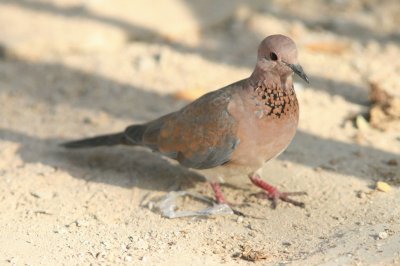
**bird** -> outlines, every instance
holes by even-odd
[[[278,201],[284,201],[299,207],[304,207],[305,203],[294,200],[291,196],[307,194],[303,192],[282,192],[276,187],[268,183],[261,178],[261,169],[265,163],[281,154],[288,146],[294,137],[298,126],[299,116],[299,106],[293,84],[293,74],[297,75],[309,84],[309,80],[298,60],[298,52],[295,42],[285,35],[275,34],[264,38],[258,48],[256,66],[249,77],[205,94],[182,108],[146,123],[131,125],[121,132],[62,143],[64,148],[86,148],[117,145],[144,146],[162,155],[176,160],[181,165],[198,173],[206,178],[214,192],[216,203],[229,204],[222,192],[221,183],[232,177],[247,176],[253,184],[262,189],[262,194],[272,202],[272,208],[276,208]]]

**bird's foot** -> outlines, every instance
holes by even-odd
[[[277,206],[278,200],[281,200],[302,208],[306,205],[302,202],[297,201],[290,198],[290,196],[304,195],[308,195],[307,194],[306,192],[281,192],[275,187],[269,184],[260,178],[260,176],[256,174],[257,175],[250,176],[250,181],[251,179],[252,183],[264,190],[263,196],[271,200],[272,202],[272,207],[274,210]]]
[[[234,214],[241,216],[245,216],[243,213],[231,207],[235,206],[236,205],[229,202],[225,199],[225,197],[222,192],[220,183],[214,182],[210,182],[210,184],[214,192],[217,204],[226,204],[230,206]]]

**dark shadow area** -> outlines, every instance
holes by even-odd
[[[6,129],[0,129],[0,139],[21,144],[17,153],[25,163],[39,163],[50,166],[58,171],[65,171],[75,178],[86,180],[88,182],[96,182],[129,188],[136,187],[143,189],[155,191],[162,191],[179,190],[182,185],[186,188],[190,187],[193,182],[201,182],[205,180],[195,173],[184,168],[176,164],[172,164],[167,160],[141,147],[125,147],[121,146],[109,148],[103,148],[75,150],[68,150],[58,145],[66,140],[60,139],[41,139],[22,133]]]
[[[147,121],[169,112],[174,111],[183,106],[184,102],[172,97],[165,95],[161,95],[145,88],[138,88],[132,85],[111,80],[101,76],[64,66],[60,64],[46,63],[34,63],[26,61],[9,59],[3,62],[0,66],[1,71],[0,75],[0,79],[8,80],[10,86],[2,89],[3,93],[7,91],[12,95],[20,95],[34,99],[38,102],[42,102],[49,105],[54,106],[61,104],[66,104],[75,107],[89,109],[97,111],[103,111],[113,116],[121,118],[132,119],[136,121]],[[76,121],[83,121],[85,117],[78,117]],[[22,72],[24,76],[23,80],[20,77]],[[25,83],[28,79],[29,84]]]
[[[246,5],[255,12],[264,12],[283,20],[293,22],[301,22],[308,28],[312,30],[321,30],[321,29],[354,39],[362,43],[370,40],[374,40],[383,43],[390,41],[400,42],[400,33],[393,33],[386,36],[380,32],[375,32],[363,25],[353,20],[343,19],[342,17],[339,24],[336,17],[327,16],[320,20],[312,19],[294,14],[290,12],[286,12],[281,8],[275,8],[273,3],[268,1],[262,5],[258,3],[243,3],[239,1],[234,1],[229,8],[235,10]],[[87,9],[82,5],[77,5],[70,7],[61,7],[48,2],[42,2],[30,0],[2,0],[3,3],[9,3],[40,12],[48,13],[72,18],[79,17],[117,27],[128,33],[134,33],[137,35],[142,35],[154,40],[156,39],[160,40],[165,39],[157,33],[142,26],[138,26],[120,19],[96,14]],[[194,0],[186,0],[185,3],[196,19],[200,22],[207,20],[208,8]],[[363,12],[367,14],[373,12],[373,7],[365,7]],[[227,3],[215,3],[215,5],[223,6]],[[139,12],[141,10],[133,10],[132,13]],[[181,48],[190,50],[188,47],[182,46]],[[179,46],[178,42],[173,44]],[[224,47],[220,45],[220,48]]]
[[[16,94],[21,93],[21,95],[27,96],[50,105],[67,104],[81,108],[90,109],[98,111],[100,110],[116,117],[130,119],[137,121],[148,121],[169,112],[177,110],[185,104],[185,102],[178,100],[174,97],[155,93],[145,88],[138,88],[126,83],[117,82],[95,74],[85,72],[58,64],[48,63],[35,63],[19,60],[8,59],[2,63],[4,71],[0,74],[0,79],[4,78],[11,81],[11,94]],[[311,75],[310,79],[314,87],[324,91],[332,95],[341,95],[348,101],[364,105],[368,104],[367,91],[357,86],[344,82],[326,79]],[[26,86],[25,79],[30,80],[30,85]],[[20,73],[24,73],[24,79],[20,79]],[[81,116],[80,121],[86,119]],[[40,79],[34,77],[44,77]],[[8,88],[3,88],[4,92]]]
[[[377,177],[390,179],[395,176],[400,170],[400,166],[388,166],[387,162],[392,159],[399,158],[399,154],[386,151],[372,147],[360,145],[353,143],[347,143],[331,139],[323,138],[298,130],[296,135],[289,147],[278,159],[291,161],[300,164],[306,165],[312,168],[319,168],[339,173],[343,175],[356,177],[367,180],[375,180]]]
[[[62,7],[52,3],[26,0],[5,0],[4,2],[39,12],[61,16],[69,18],[76,18],[85,19],[121,29],[125,32],[127,39],[131,41],[152,42],[164,43],[170,45],[172,48],[185,53],[195,53],[200,54],[210,60],[220,60],[223,58],[217,57],[224,48],[225,47],[222,43],[218,43],[217,49],[213,50],[208,49],[201,46],[197,47],[192,47],[180,43],[160,34],[152,29],[130,23],[121,19],[94,13],[86,8],[82,5],[78,5],[71,7]],[[133,10],[132,15],[136,12],[142,12],[139,10]],[[259,39],[254,36],[256,40]]]
[[[129,39],[148,42],[157,42],[166,44],[180,52],[189,53],[195,53],[200,55],[208,60],[216,62],[226,62],[233,65],[252,67],[255,59],[255,53],[247,56],[247,58],[241,58],[231,59],[227,62],[227,58],[224,54],[229,53],[229,49],[234,49],[234,47],[226,46],[227,42],[235,45],[240,37],[235,34],[228,34],[231,41],[224,39],[215,38],[216,44],[213,48],[209,48],[201,46],[195,47],[191,47],[175,41],[168,39],[151,29],[136,25],[126,21],[116,18],[97,14],[80,5],[69,7],[62,7],[51,3],[26,0],[19,0],[13,1],[7,0],[5,2],[40,12],[58,15],[70,18],[82,18],[113,26],[122,30],[127,33]],[[343,28],[347,30],[343,34],[339,28],[330,27],[329,18],[325,21],[315,21],[286,12],[282,9],[266,8],[268,5],[263,6],[263,8],[256,11],[267,13],[285,21],[298,22],[304,23],[308,28],[316,30],[322,29],[344,35],[350,38],[356,39],[362,43],[369,40],[377,40],[383,42],[393,40],[394,36],[382,36],[378,33],[374,33],[369,29],[362,26],[353,21],[345,21],[350,26]],[[350,83],[346,82],[328,79],[321,77],[313,76],[310,78],[313,89],[322,90],[332,95],[339,94],[347,100],[359,104],[365,104],[368,97],[366,90]],[[204,5],[196,3],[196,1],[185,1],[197,20],[201,21],[207,18],[207,10],[204,9]],[[259,43],[260,37],[250,29],[247,29],[245,37],[251,43]],[[231,9],[237,9],[241,6],[247,4],[235,2]],[[220,25],[220,27],[226,27],[227,32],[231,32],[230,25]],[[358,92],[355,94],[346,92],[352,90]],[[330,84],[329,88],[323,85],[323,84]],[[347,31],[352,33],[346,35]],[[250,8],[255,8],[248,4]],[[229,21],[225,23],[234,23]]]
[[[400,42],[400,32],[393,33],[388,35],[381,32],[377,32],[365,26],[354,20],[350,20],[344,16],[339,16],[342,12],[338,12],[332,16],[326,16],[322,19],[310,19],[296,14],[292,12],[286,12],[281,8],[277,9],[269,8],[264,8],[262,11],[283,20],[291,22],[302,22],[309,30],[319,31],[323,30],[334,33],[347,38],[353,39],[365,45],[369,41],[376,41],[382,44],[385,44],[389,42]],[[365,7],[363,12],[368,14],[374,12],[373,7]],[[335,4],[333,0],[331,4],[334,8]],[[320,11],[316,10],[314,11],[318,12]]]
[[[0,139],[21,144],[18,154],[25,163],[41,163],[63,171],[67,171],[71,176],[91,182],[99,182],[124,187],[139,187],[144,189],[166,191],[179,189],[183,183],[186,188],[195,182],[204,181],[199,175],[187,169],[169,161],[158,155],[140,147],[125,147],[121,146],[76,150],[67,150],[57,145],[66,140],[58,139],[41,139],[8,129],[0,129]],[[366,180],[372,180],[376,177],[375,168],[384,166],[384,162],[398,157],[398,154],[384,151],[375,148],[346,143],[334,140],[324,139],[299,130],[294,141],[284,153],[277,159],[290,161],[308,166],[312,168],[318,167],[345,175],[349,175]],[[341,167],[340,162],[353,162],[351,167]],[[337,162],[333,165],[329,163],[333,161]],[[330,149],[335,146],[335,150]],[[246,181],[248,177],[243,177]]]
[[[174,98],[157,94],[145,89],[137,88],[129,84],[114,81],[98,75],[74,69],[58,64],[34,63],[11,58],[7,58],[0,65],[0,80],[7,80],[8,86],[4,87],[1,92],[18,97],[33,99],[33,102],[43,103],[50,106],[69,105],[78,108],[89,109],[96,112],[103,111],[111,116],[139,121],[147,121],[179,108],[186,103]],[[175,165],[145,149],[121,147],[115,148],[103,148],[73,151],[57,146],[67,139],[42,139],[34,137],[30,134],[6,129],[0,129],[0,138],[21,144],[18,153],[25,163],[41,163],[63,171],[67,171],[73,177],[95,182],[100,182],[125,187],[135,186],[150,190],[177,190],[182,183],[187,184],[194,180],[201,180],[197,174],[179,166]],[[85,117],[76,117],[76,123],[87,124]],[[21,74],[25,75],[23,79],[19,78]],[[57,127],[64,127],[61,123]]]
[[[368,96],[368,87],[362,87],[352,84],[348,82],[330,79],[312,75],[310,75],[309,78],[313,89],[322,91],[332,96],[339,95],[349,102],[354,103],[361,105],[369,105],[370,103]],[[294,78],[299,82],[303,82],[297,77]]]
[[[92,12],[86,8],[82,5],[77,5],[70,7],[62,7],[52,3],[48,2],[25,0],[4,0],[3,3],[7,3],[17,5],[22,7],[39,12],[57,15],[69,18],[82,18],[98,22],[104,24],[116,27],[125,31],[128,35],[131,33],[137,35],[150,41],[162,40],[161,36],[149,29],[126,22],[117,18],[101,15],[96,14]]]

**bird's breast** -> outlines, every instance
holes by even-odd
[[[290,143],[295,135],[298,123],[299,113],[299,109],[297,99],[293,89],[289,90],[280,89],[276,87],[268,88],[260,86],[254,89],[253,93],[245,95],[237,95],[241,98],[236,100],[229,110],[238,123],[237,135],[240,139],[240,143],[234,153],[231,162],[237,164],[252,165],[256,168],[261,166],[265,162],[279,155]]]

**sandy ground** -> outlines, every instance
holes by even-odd
[[[368,96],[371,80],[397,81],[400,74],[400,30],[400,5],[398,1],[358,1],[263,1],[217,1],[159,0],[150,5],[149,1],[59,0],[52,1],[2,0],[0,7],[0,264],[33,265],[131,264],[136,265],[253,265],[252,258],[260,265],[400,265],[400,121],[391,121],[384,131],[354,123],[354,116],[367,114],[370,107]],[[179,108],[198,95],[246,77],[251,73],[259,43],[266,35],[280,33],[291,36],[298,44],[300,61],[311,79],[309,86],[296,79],[296,88],[301,108],[300,126],[294,141],[280,157],[265,166],[263,177],[284,190],[309,192],[303,199],[307,208],[302,209],[282,203],[273,211],[269,202],[252,196],[258,191],[245,177],[223,187],[225,194],[247,216],[242,218],[234,215],[175,219],[163,218],[152,206],[158,197],[175,190],[184,190],[212,196],[208,184],[193,173],[144,149],[119,147],[77,151],[66,151],[56,145],[62,141],[121,130],[128,124],[143,122]],[[180,209],[203,208],[203,204],[186,197],[180,204]],[[384,181],[392,187],[388,192],[376,191],[376,181]]]

